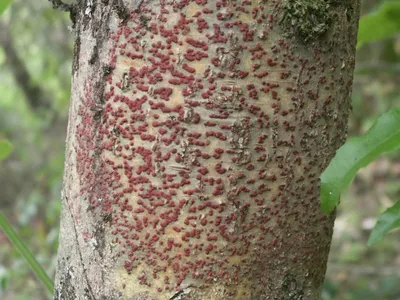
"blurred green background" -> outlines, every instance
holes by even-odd
[[[24,1],[14,0],[12,4],[0,18],[0,138],[8,138],[14,144],[14,152],[8,159],[0,163],[0,207],[39,261],[53,279],[55,271],[60,209],[60,201],[70,88],[70,81],[73,41],[68,14],[53,10],[50,2],[39,0]],[[400,197],[400,153],[394,153],[380,158],[359,173],[348,191],[343,195],[338,214],[322,300],[400,300],[400,231],[394,231],[373,247],[367,247],[366,243],[378,215]],[[369,128],[377,116],[395,106],[400,106],[400,29],[398,34],[377,42],[368,43],[358,49],[353,93],[353,113],[349,122],[349,136],[361,135]],[[5,235],[0,230],[0,300],[51,299],[45,287],[38,281],[24,261],[8,241]],[[362,0],[362,15],[366,14],[377,8],[384,1]]]

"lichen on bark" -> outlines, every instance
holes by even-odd
[[[324,34],[329,28],[331,24],[331,17],[329,11],[330,5],[329,1],[323,0],[283,0],[283,16],[281,21],[283,26],[285,27],[289,34],[297,36],[305,42],[312,40],[314,40]]]

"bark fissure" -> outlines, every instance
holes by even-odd
[[[85,286],[87,287],[85,289],[89,294],[91,300],[96,300],[96,298],[92,290],[91,284],[88,278],[86,266],[85,268],[85,261],[83,258],[80,245],[76,227],[76,224],[74,220],[74,216],[72,213],[71,208],[68,203],[70,201],[66,198],[65,197],[65,201],[67,204],[68,209],[70,216],[70,217],[73,221],[72,220],[73,227],[73,231],[75,239],[77,245],[76,246],[77,252],[79,256],[79,264],[81,265],[82,271],[83,269],[82,274],[86,282]],[[86,293],[85,296],[87,296]]]

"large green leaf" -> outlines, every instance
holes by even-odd
[[[0,0],[0,15],[2,15],[2,14],[7,8],[11,2],[13,0]]]
[[[5,140],[0,140],[0,161],[3,160],[9,156],[12,151],[12,145],[9,141],[4,139]]]
[[[394,205],[383,212],[379,217],[377,223],[374,228],[370,236],[368,242],[369,247],[374,244],[383,238],[383,236],[387,234],[390,230],[400,227],[400,199]]]
[[[34,256],[29,250],[25,244],[19,236],[14,230],[4,214],[0,212],[0,227],[4,232],[17,250],[27,262],[33,271],[36,275],[46,287],[52,294],[54,289],[54,284],[42,267],[37,261]]]
[[[383,4],[376,12],[369,14],[360,18],[358,33],[358,41],[357,48],[368,42],[380,40],[390,37],[400,32],[400,0],[394,1],[388,1]]]
[[[327,168],[321,176],[321,204],[322,210],[326,213],[331,212],[339,202],[340,193],[348,187],[359,169],[367,165],[382,153],[392,151],[400,148],[400,108],[393,108],[378,118],[374,124],[363,136],[351,138],[337,151],[335,156]]]

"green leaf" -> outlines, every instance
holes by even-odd
[[[400,1],[388,1],[383,4],[376,12],[369,14],[360,18],[358,33],[358,41],[357,48],[361,47],[365,43],[384,39],[392,36],[400,32]]]
[[[13,0],[1,0],[0,3],[0,15],[2,15],[2,14],[7,8],[11,2]]]
[[[381,240],[390,230],[400,227],[400,199],[394,205],[383,212],[379,217],[377,223],[372,231],[368,241],[368,245],[370,246]]]
[[[22,240],[14,230],[9,222],[6,218],[3,213],[0,212],[0,227],[4,232],[15,247],[23,257],[36,275],[42,282],[47,288],[51,294],[53,294],[54,284],[42,267],[37,261],[34,256],[29,250],[25,244]]]
[[[11,154],[12,150],[12,144],[7,140],[0,140],[0,161],[5,159],[6,158]]]
[[[348,187],[359,169],[367,165],[383,153],[395,150],[400,148],[400,108],[392,108],[390,111],[379,117],[373,125],[363,136],[351,138],[337,151],[335,156],[321,176],[321,205],[322,209],[326,214],[331,212],[339,202],[340,193]]]

